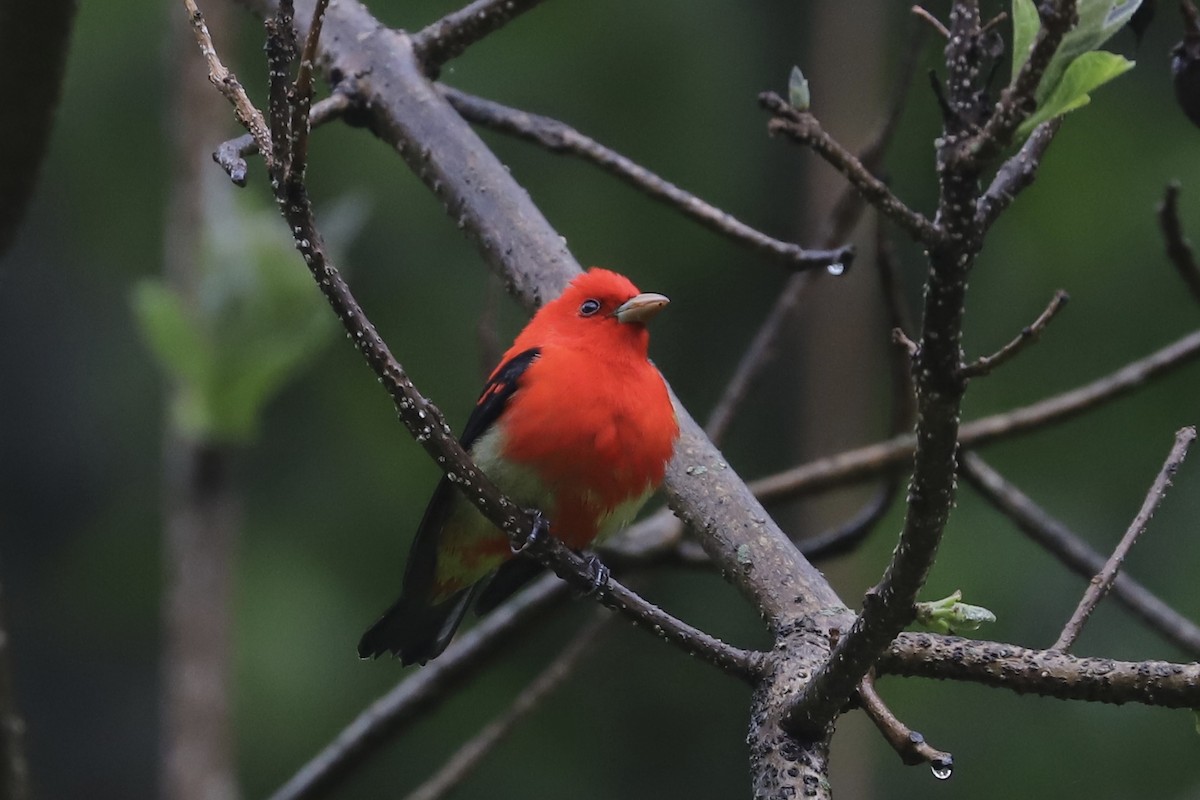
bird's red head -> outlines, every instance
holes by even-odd
[[[632,347],[638,356],[644,357],[648,347],[648,334],[644,325],[669,303],[669,299],[661,294],[643,293],[626,277],[606,269],[593,267],[573,280],[560,296],[541,308],[514,344],[514,352],[526,343],[521,341],[528,337],[532,346],[536,346],[534,340],[544,343],[547,337],[578,339],[601,346],[616,344]]]

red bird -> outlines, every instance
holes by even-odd
[[[670,302],[663,294],[641,293],[627,277],[595,267],[573,280],[561,296],[542,307],[518,336],[488,380],[463,431],[461,443],[491,480],[516,503],[544,512],[553,535],[575,550],[581,549],[627,525],[661,483],[680,429],[663,378],[648,358],[648,322]],[[364,659],[390,651],[407,664],[425,662],[443,652],[473,600],[478,614],[488,611],[541,570],[534,560],[513,554],[508,540],[443,476],[426,510],[411,549],[399,600],[363,635],[357,650]]]

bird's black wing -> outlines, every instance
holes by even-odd
[[[540,348],[531,348],[514,356],[497,368],[482,391],[460,437],[460,442],[464,448],[469,449],[474,443],[500,416],[512,395],[516,392],[518,381],[525,371],[540,356]]]
[[[374,657],[389,651],[399,656],[404,663],[423,663],[441,653],[449,642],[480,586],[469,587],[438,603],[431,603],[431,598],[441,531],[451,512],[457,489],[443,476],[428,504],[410,550],[400,598],[363,636],[358,647],[360,658]],[[541,352],[538,348],[532,348],[514,356],[499,367],[487,382],[463,430],[460,442],[467,450],[500,417],[508,401],[517,390],[520,377]]]

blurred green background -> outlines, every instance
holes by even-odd
[[[161,456],[167,393],[130,312],[134,284],[162,272],[174,69],[182,4],[157,0],[91,1],[80,5],[58,122],[32,210],[0,273],[0,569],[34,783],[39,798],[135,798],[157,792],[161,569]],[[447,66],[442,79],[464,89],[562,119],[765,231],[813,244],[840,179],[805,151],[767,137],[756,93],[783,89],[793,63],[810,77],[815,114],[850,147],[865,143],[884,114],[913,25],[906,3],[555,1],[538,8]],[[353,650],[361,631],[396,594],[409,539],[438,474],[394,419],[390,404],[353,348],[338,336],[268,408],[257,436],[235,459],[245,509],[236,562],[236,748],[244,797],[265,796],[404,673],[394,661],[359,662]],[[971,355],[993,351],[1037,315],[1058,287],[1073,300],[1039,345],[969,391],[968,419],[1029,402],[1103,375],[1195,328],[1200,312],[1164,258],[1153,210],[1168,179],[1182,180],[1184,223],[1200,238],[1200,135],[1175,108],[1165,53],[1180,36],[1177,11],[1166,3],[1138,50],[1127,30],[1110,43],[1139,64],[1068,119],[1035,184],[994,229],[972,280],[966,344]],[[859,715],[844,717],[834,741],[834,787],[842,798],[1200,797],[1200,740],[1187,713],[1062,703],[972,686],[888,678],[880,687],[901,717],[958,760],[950,782],[903,765]],[[485,763],[457,797],[747,797],[747,690],[623,623],[610,628],[586,664]],[[694,415],[703,419],[786,276],[777,265],[725,242],[588,166],[484,133],[583,263],[615,267],[674,302],[655,326],[651,354]],[[366,214],[342,258],[361,302],[423,391],[460,426],[481,383],[476,323],[489,293],[485,266],[453,222],[389,149],[363,131],[334,124],[314,134],[311,181],[319,206],[351,198]],[[808,294],[790,344],[748,403],[724,448],[735,469],[750,478],[885,434],[887,343],[866,234],[858,268]],[[1200,422],[1200,367],[1191,367],[1078,421],[988,449],[984,455],[1053,513],[1107,552],[1129,522],[1180,426]],[[1000,617],[980,635],[1037,647],[1051,643],[1084,587],[964,488],[929,587],[930,600],[958,588]],[[572,602],[434,716],[397,740],[338,796],[349,798],[401,797],[525,684],[592,610]],[[1200,465],[1189,462],[1128,568],[1189,618],[1200,619]],[[758,615],[715,575],[663,570],[643,590],[677,615],[746,647],[767,643]],[[900,196],[931,213],[937,109],[923,73],[938,66],[940,46],[929,36],[887,169]],[[1180,660],[1183,656],[1107,601],[1075,647],[1080,654]],[[823,566],[852,607],[886,562],[900,521],[896,508],[859,553]],[[225,57],[261,98],[261,39],[257,22],[238,9]],[[863,490],[778,509],[780,521],[800,536],[856,509]],[[371,4],[385,23],[416,29],[458,6],[444,0]],[[915,314],[923,267],[918,250],[901,245],[903,279]],[[254,163],[243,207],[271,207],[259,164]],[[522,312],[502,299],[505,339],[521,325]]]

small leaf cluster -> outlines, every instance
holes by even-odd
[[[950,595],[937,601],[919,602],[915,604],[916,620],[918,624],[932,631],[945,634],[977,630],[982,624],[996,622],[996,617],[992,612],[984,607],[963,603],[961,590],[957,590]]]
[[[1066,34],[1044,73],[1036,93],[1036,111],[1019,127],[1018,136],[1027,137],[1037,125],[1088,104],[1091,92],[1132,68],[1135,64],[1121,55],[1097,49],[1133,18],[1143,0],[1077,0],[1078,24]],[[1017,76],[1028,57],[1040,26],[1040,20],[1034,0],[1012,0],[1013,32],[1013,78]]]

